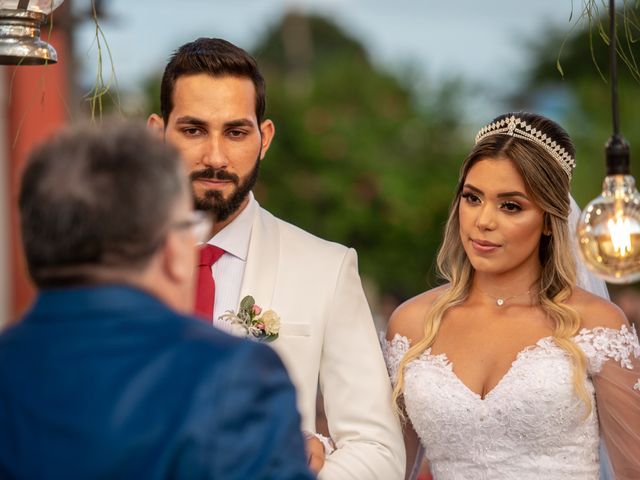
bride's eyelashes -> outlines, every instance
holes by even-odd
[[[511,201],[506,201],[502,203],[501,202],[500,208],[505,210],[510,213],[516,213],[522,210],[523,209],[521,205],[520,206],[517,202]]]
[[[508,200],[500,203],[499,205],[500,209],[504,210],[509,213],[516,213],[523,210],[523,208],[517,201]],[[476,193],[469,191],[463,191],[461,196],[465,202],[471,205],[475,205],[482,203],[480,198]]]
[[[478,203],[481,201],[478,195],[470,191],[464,191],[462,192],[461,196],[466,202],[471,204]]]

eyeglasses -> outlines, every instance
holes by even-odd
[[[212,220],[210,216],[207,212],[199,210],[194,210],[189,213],[189,218],[175,223],[170,227],[174,229],[190,229],[192,234],[196,239],[197,243],[204,243],[209,240],[211,234]]]

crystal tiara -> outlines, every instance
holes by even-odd
[[[482,128],[476,136],[475,143],[477,143],[486,137],[498,134],[503,134],[531,141],[545,148],[558,162],[571,180],[572,172],[576,165],[575,160],[566,150],[550,137],[528,124],[523,120],[515,116],[511,116],[492,123]]]

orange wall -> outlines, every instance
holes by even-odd
[[[20,177],[26,159],[31,149],[58,129],[68,121],[68,83],[66,60],[68,61],[69,50],[65,36],[54,31],[48,40],[56,49],[58,56],[58,63],[53,65],[8,67],[5,77],[8,100],[7,155],[9,162],[8,171],[9,187],[8,191],[9,219],[10,224],[9,241],[11,304],[9,322],[15,322],[30,304],[34,295],[34,289],[28,277],[20,241],[17,205]]]

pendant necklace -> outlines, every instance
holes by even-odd
[[[525,292],[507,297],[496,297],[487,293],[482,290],[480,290],[483,294],[492,299],[495,301],[496,305],[500,307],[504,305],[507,301],[515,298],[518,297],[529,294],[531,291],[530,289]]]

